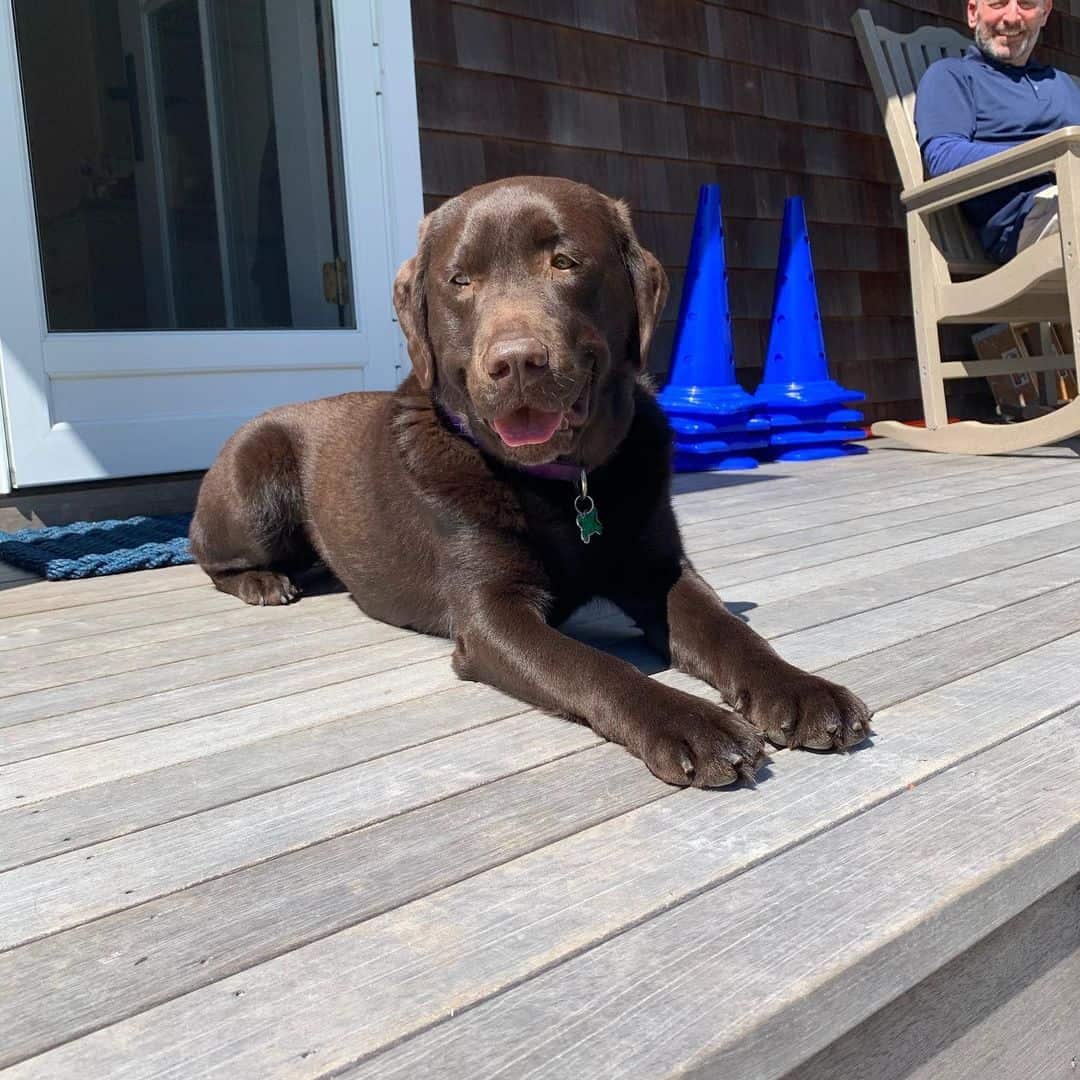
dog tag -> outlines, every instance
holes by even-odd
[[[602,535],[603,529],[594,502],[588,493],[586,472],[582,470],[580,479],[581,493],[574,499],[574,507],[576,514],[576,519],[582,542],[588,544],[593,535]]]

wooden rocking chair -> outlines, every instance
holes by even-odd
[[[854,31],[872,82],[903,184],[901,198],[906,211],[917,353],[926,428],[890,421],[874,423],[872,431],[919,449],[968,454],[1003,453],[1056,442],[1080,434],[1080,397],[1048,414],[1014,424],[948,423],[943,379],[1059,369],[1075,360],[1080,314],[1080,127],[1068,127],[926,182],[914,125],[915,90],[927,65],[944,56],[960,56],[972,42],[954,31],[928,26],[904,36],[874,25],[870,12],[858,10],[853,17]],[[1059,191],[1061,234],[1043,238],[1001,267],[988,260],[958,203],[1015,181],[1053,172]],[[1046,355],[1010,360],[941,361],[938,325],[947,323],[1044,322],[1069,322],[1073,328],[1072,356]]]

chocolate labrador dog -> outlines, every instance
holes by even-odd
[[[521,176],[472,188],[427,216],[420,227],[417,254],[401,267],[394,284],[394,300],[414,371],[394,393],[354,393],[271,410],[231,437],[204,480],[191,530],[192,551],[217,588],[253,604],[286,604],[298,596],[290,575],[321,557],[369,616],[455,641],[454,668],[463,679],[483,681],[545,710],[582,722],[641,758],[654,774],[672,784],[711,787],[752,779],[765,759],[764,738],[786,747],[846,748],[868,737],[869,711],[851,691],[793,667],[723,605],[684,555],[669,496],[670,430],[643,374],[647,350],[667,294],[667,279],[658,261],[638,243],[625,205],[577,182]],[[678,668],[709,682],[735,711],[650,679],[633,666],[560,633],[555,627],[591,597],[607,597],[635,620],[653,646]]]

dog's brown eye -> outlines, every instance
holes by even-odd
[[[555,268],[561,270],[569,270],[578,264],[565,254],[556,254],[552,259],[551,265]]]
[[[450,279],[452,284],[460,287],[470,285],[472,280],[465,274],[460,272],[457,273]]]

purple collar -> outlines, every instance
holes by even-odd
[[[579,466],[567,463],[550,462],[544,464],[529,466],[508,463],[520,471],[539,478],[566,481],[576,484],[580,479],[583,469]],[[479,448],[479,445],[471,430],[467,418],[440,407],[439,412],[460,435]]]

